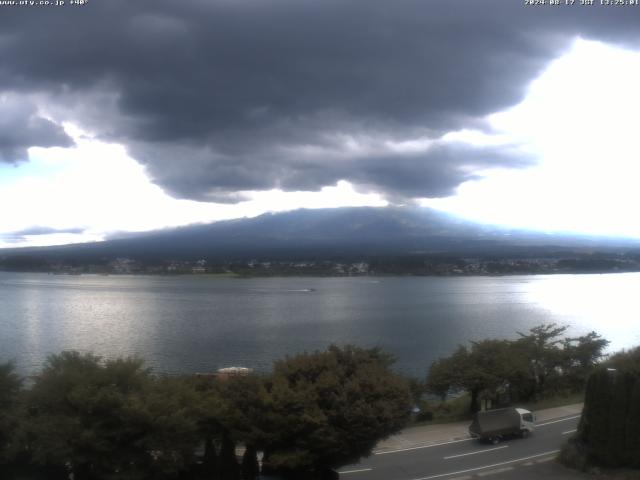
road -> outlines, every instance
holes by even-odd
[[[375,453],[359,463],[340,469],[340,479],[345,480],[459,480],[483,477],[506,472],[514,472],[518,469],[547,462],[554,458],[569,435],[575,432],[580,416],[573,415],[538,423],[535,431],[529,438],[523,439],[518,438],[506,440],[496,445],[484,444],[472,439],[456,440],[433,445],[413,447]]]

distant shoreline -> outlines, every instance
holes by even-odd
[[[284,274],[280,273],[268,274],[240,274],[231,272],[227,273],[159,273],[140,272],[124,273],[110,273],[106,274],[93,272],[67,273],[58,273],[50,271],[4,270],[0,270],[0,273],[45,274],[60,277],[92,276],[99,277],[151,277],[174,278],[200,278],[204,279],[213,278],[242,279],[277,278],[386,278],[409,277],[452,278],[495,277],[524,276],[579,275],[596,275],[640,273],[640,270],[617,271],[613,270],[603,271],[592,271],[578,270],[524,272],[520,271],[497,273],[444,273],[440,274],[432,273],[419,274],[415,273],[369,273],[365,274],[297,273]]]

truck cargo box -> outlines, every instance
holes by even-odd
[[[473,421],[469,428],[471,436],[482,439],[487,439],[493,441],[498,441],[504,437],[510,435],[520,435],[525,436],[534,430],[534,421],[532,413],[527,410],[516,408],[504,408],[479,412],[474,415]]]

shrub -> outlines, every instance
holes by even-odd
[[[416,415],[416,421],[421,422],[432,421],[434,417],[434,413],[428,410],[424,410],[422,411]]]

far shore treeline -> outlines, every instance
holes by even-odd
[[[576,338],[562,337],[567,328],[551,324],[536,326],[515,340],[484,340],[460,347],[450,356],[434,362],[423,381],[405,378],[391,370],[393,358],[378,348],[366,349],[353,346],[331,346],[325,351],[290,356],[275,362],[270,374],[223,377],[186,375],[170,376],[152,374],[138,358],[102,359],[91,354],[65,352],[50,356],[38,374],[27,383],[16,374],[11,363],[0,364],[0,478],[67,479],[72,473],[74,480],[141,479],[244,480],[257,478],[258,472],[278,474],[283,478],[310,479],[337,478],[334,469],[356,462],[370,453],[378,441],[404,428],[411,420],[412,406],[421,405],[420,419],[429,419],[442,404],[466,398],[468,414],[482,408],[514,404],[572,392],[582,392],[588,375],[597,367],[608,342],[594,332]]]
[[[69,275],[88,274],[111,275],[127,274],[132,275],[218,275],[246,277],[301,276],[431,276],[467,276],[490,275],[606,273],[640,272],[640,253],[636,251],[589,251],[543,248],[529,250],[510,249],[498,252],[455,252],[399,254],[372,254],[354,253],[348,254],[326,251],[279,252],[255,256],[213,256],[209,255],[169,258],[143,254],[126,256],[63,254],[58,252],[56,256],[36,253],[4,253],[0,249],[0,271],[63,274]]]

